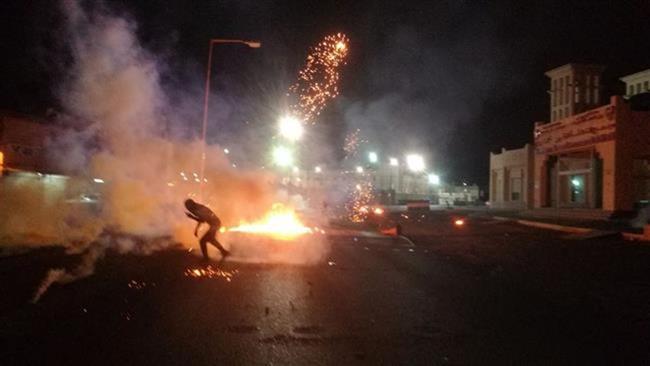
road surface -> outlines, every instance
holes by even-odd
[[[36,305],[28,302],[49,267],[72,267],[79,258],[64,255],[60,249],[49,248],[0,259],[0,336],[1,364],[138,364],[142,365],[247,364],[379,364],[427,365],[499,364],[650,364],[650,248],[613,237],[585,240],[505,222],[469,217],[462,228],[451,223],[458,214],[443,212],[398,216],[410,241],[368,237],[348,231],[331,236],[331,250],[326,261],[316,266],[222,263],[206,267],[184,250],[167,250],[147,256],[109,254],[99,262],[94,275],[67,285],[53,285]],[[202,268],[203,278],[191,275]]]

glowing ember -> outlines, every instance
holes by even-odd
[[[454,222],[455,225],[458,226],[463,226],[465,223],[466,222],[462,219],[456,219]]]
[[[312,229],[303,225],[298,218],[293,210],[287,208],[280,204],[274,204],[271,210],[262,220],[252,223],[242,223],[236,227],[229,228],[228,231],[233,232],[239,232],[266,235],[275,239],[286,240],[291,240],[301,235],[314,233]]]
[[[238,273],[238,270],[229,271],[225,271],[220,269],[213,269],[212,266],[208,266],[204,268],[189,268],[185,270],[184,274],[186,277],[199,278],[206,278],[210,279],[215,278],[224,278],[227,282],[231,282],[233,277]]]

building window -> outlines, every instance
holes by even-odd
[[[569,109],[570,108],[566,107],[564,109],[564,116],[565,118],[569,116],[570,115],[569,113]]]
[[[649,85],[650,83],[649,81],[645,81],[644,84],[644,91],[646,92],[650,91]]]
[[[570,102],[569,85],[570,84],[569,80],[569,76],[566,76],[565,79],[565,88],[564,92],[565,96],[564,95],[565,101],[565,103],[569,103]]]
[[[591,79],[589,75],[588,74],[585,78],[586,83],[585,88],[585,102],[586,104],[590,104],[591,102],[591,85],[590,83]]]
[[[637,83],[636,92],[638,94],[642,92],[642,85],[639,81],[639,83]]]
[[[634,85],[629,85],[628,88],[628,95],[630,96],[634,94]]]
[[[552,85],[552,91],[551,89],[552,95],[552,105],[554,108],[557,104],[557,98],[558,86],[557,79],[554,79]]]
[[[575,78],[574,83],[574,103],[578,103],[580,102],[579,85],[578,78]]]
[[[510,187],[511,191],[510,198],[511,201],[519,201],[521,200],[522,180],[521,178],[511,178]]]
[[[561,106],[564,102],[563,96],[564,84],[564,78],[561,78],[559,84],[559,88],[558,92],[559,94],[559,102],[558,102]]]
[[[553,109],[551,117],[551,121],[555,121],[556,119],[556,111],[554,110]]]

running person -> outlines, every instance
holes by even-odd
[[[208,260],[209,258],[207,248],[207,243],[209,243],[216,247],[224,258],[230,254],[219,242],[216,238],[216,234],[221,226],[221,221],[209,208],[190,199],[187,199],[184,204],[187,210],[186,215],[197,222],[196,227],[193,234],[197,237],[199,228],[202,223],[207,223],[209,227],[208,231],[202,236],[199,242],[204,259]]]

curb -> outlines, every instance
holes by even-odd
[[[534,221],[524,220],[516,220],[517,223],[528,226],[546,229],[576,234],[585,234],[594,231],[594,229],[585,228],[581,227],[568,226]]]
[[[639,241],[650,242],[650,237],[645,236],[641,234],[623,232],[621,233],[624,239],[632,241]]]
[[[650,237],[639,234],[620,231],[604,231],[595,229],[546,223],[535,221],[511,218],[500,216],[491,216],[492,219],[500,221],[510,221],[518,223],[522,225],[539,228],[558,231],[575,234],[587,234],[602,233],[602,235],[612,235],[620,233],[621,236],[626,240],[650,242]]]

